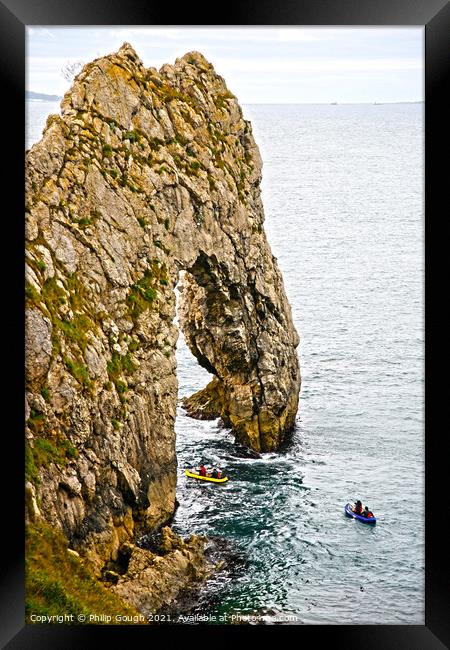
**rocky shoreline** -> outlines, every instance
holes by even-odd
[[[196,599],[202,584],[224,566],[225,561],[220,555],[211,551],[211,542],[204,536],[193,535],[184,539],[174,533],[168,525],[150,535],[152,543],[139,540],[140,545],[129,542],[122,543],[114,561],[110,560],[102,567],[100,575],[86,556],[71,548],[61,532],[52,530],[41,516],[32,489],[27,486],[27,540],[32,540],[32,544],[27,542],[27,564],[26,577],[29,615],[36,614],[35,607],[42,599],[42,594],[54,593],[57,600],[54,604],[52,597],[44,598],[46,612],[54,606],[61,608],[60,592],[65,594],[65,600],[70,604],[73,578],[77,585],[80,573],[83,581],[97,597],[98,606],[94,613],[98,618],[97,622],[110,622],[111,616],[127,617],[124,623],[134,616],[134,622],[153,622],[151,617],[176,605],[183,611]],[[90,604],[90,598],[85,599],[82,593],[76,593],[77,601],[75,611],[79,613]],[[64,565],[69,566],[69,571],[64,570]]]
[[[189,622],[199,622],[198,617],[213,610],[223,597],[229,584],[236,580],[245,572],[248,560],[244,552],[228,539],[212,536],[207,539],[204,553],[206,560],[215,568],[202,582],[192,588],[182,590],[174,601],[161,609],[160,614],[166,617],[166,622],[182,624]]]
[[[186,594],[197,589],[199,584],[210,576],[218,567],[214,563],[209,562],[205,554],[206,537],[194,535],[185,540],[178,536],[167,526],[161,529],[161,538],[157,553],[129,543],[121,549],[122,558],[127,564],[125,572],[121,574],[114,573],[115,580],[112,589],[120,598],[137,609],[146,616],[160,612],[162,608],[174,602],[182,593]]]

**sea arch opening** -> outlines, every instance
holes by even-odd
[[[264,387],[257,372],[262,353],[258,347],[255,306],[251,294],[251,290],[237,269],[221,260],[217,254],[200,251],[194,261],[180,272],[176,289],[178,330],[182,333],[181,346],[185,344],[202,369],[203,385],[199,387],[197,382],[191,382],[192,389],[189,395],[183,394],[183,405],[189,416],[202,420],[212,420],[220,417],[224,426],[232,429],[237,441],[256,450],[261,451],[259,415],[264,398]]]

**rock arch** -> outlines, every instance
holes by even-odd
[[[297,339],[288,335],[290,324],[280,307],[281,300],[277,292],[279,277],[266,285],[263,279],[267,260],[258,259],[258,263],[248,269],[249,258],[241,257],[237,264],[239,268],[237,273],[230,268],[224,256],[221,260],[215,252],[209,257],[201,252],[185,277],[180,310],[180,324],[190,349],[201,365],[215,376],[208,386],[183,402],[187,411],[192,417],[208,418],[221,417],[225,424],[232,428],[239,442],[258,451],[276,450],[282,440],[285,432],[292,428],[297,408],[298,394],[298,371],[292,355]],[[269,269],[274,262],[270,259]]]
[[[171,517],[175,503],[176,465],[174,424],[177,402],[175,300],[174,290],[181,270],[186,271],[180,321],[189,345],[200,364],[215,374],[212,384],[188,400],[185,406],[196,416],[220,415],[234,430],[239,441],[257,450],[275,450],[294,423],[301,383],[296,349],[298,341],[277,263],[270,250],[263,227],[264,215],[260,193],[261,159],[250,128],[235,97],[201,54],[193,52],[158,70],[145,67],[127,43],[116,53],[85,65],[61,103],[61,116],[50,116],[41,141],[27,152],[26,192],[27,278],[27,430],[31,479],[43,478],[38,488],[47,518],[100,553],[105,529],[112,552],[141,525],[152,528]]]

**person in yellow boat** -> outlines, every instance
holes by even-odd
[[[205,466],[203,465],[201,465],[199,471],[199,475],[204,476],[208,475],[207,474],[207,471]]]
[[[221,478],[221,470],[218,468],[214,468],[211,474],[211,477],[216,479]]]

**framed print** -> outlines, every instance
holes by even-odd
[[[424,8],[401,3],[313,4],[235,9],[233,24],[210,24],[200,12],[170,16],[164,8],[112,5],[0,3],[4,94],[9,107],[5,130],[5,242],[14,252],[4,281],[7,347],[5,406],[19,421],[8,436],[8,536],[11,540],[2,576],[2,647],[78,647],[108,637],[146,641],[224,636],[294,633],[301,644],[316,638],[348,648],[439,648],[448,646],[448,588],[442,527],[444,463],[442,425],[443,384],[431,365],[442,360],[443,326],[442,305],[444,168],[437,163],[445,146],[443,86],[448,72],[449,3],[435,1]],[[25,390],[25,437],[18,435],[23,417],[22,386]]]

